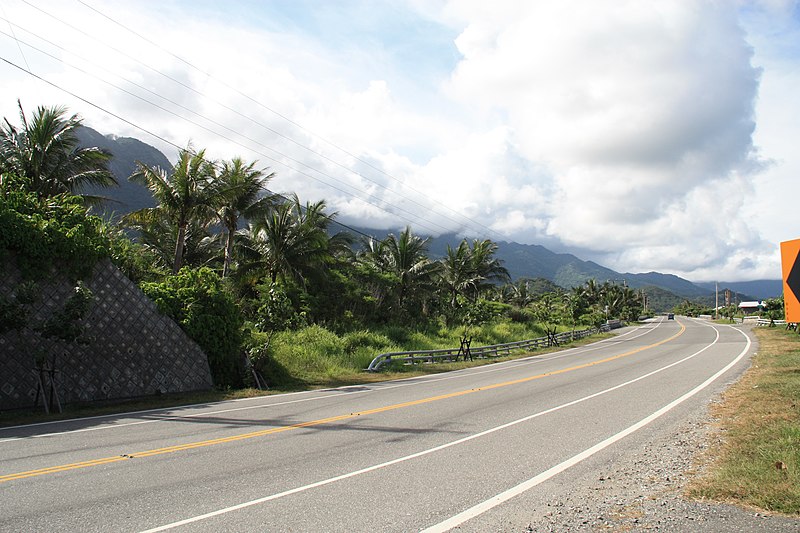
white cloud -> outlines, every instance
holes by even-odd
[[[693,253],[699,242],[733,242],[742,249],[760,255],[765,245],[756,231],[740,232],[740,217],[721,217],[717,204],[742,206],[762,166],[753,149],[754,109],[760,71],[751,64],[752,52],[731,5],[708,2],[669,2],[649,3],[611,1],[492,4],[493,15],[486,17],[486,5],[455,3],[449,6],[471,22],[456,42],[465,57],[453,75],[449,91],[466,102],[503,109],[520,145],[521,153],[530,160],[547,163],[557,186],[548,231],[566,244],[595,251],[596,257],[605,257],[614,268],[671,270],[692,274],[692,260],[705,274],[717,267],[717,275],[740,277],[758,270],[739,271],[726,259],[727,247],[703,247],[702,254]],[[697,199],[715,182],[716,202],[707,203]]]
[[[798,136],[798,26],[795,2],[745,3],[676,0],[653,3],[636,1],[488,2],[473,0],[434,3],[410,0],[405,4],[373,4],[368,13],[349,3],[333,6],[340,27],[326,29],[314,14],[275,5],[232,4],[220,12],[215,4],[99,2],[92,4],[157,43],[149,44],[75,3],[40,2],[53,19],[18,1],[3,5],[17,36],[175,112],[178,118],[0,35],[0,54],[67,89],[181,146],[191,140],[214,158],[249,157],[277,172],[274,187],[312,201],[322,198],[348,223],[393,229],[411,223],[427,233],[449,230],[561,247],[621,271],[665,271],[696,279],[777,277],[777,239],[794,238],[792,191],[800,168],[795,147]],[[15,98],[21,97],[25,106],[65,104],[100,131],[139,137],[174,157],[176,149],[5,64],[0,64],[1,115],[16,119]],[[22,25],[66,48],[93,58],[112,71],[168,99],[158,98],[23,32]],[[81,27],[98,41],[63,26],[56,18]],[[453,36],[455,49],[442,36]]]

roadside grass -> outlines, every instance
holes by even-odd
[[[363,371],[377,354],[393,351],[438,349],[458,346],[461,330],[444,328],[421,332],[398,327],[388,327],[373,331],[359,331],[338,335],[318,326],[312,326],[296,331],[275,334],[269,356],[272,360],[270,368],[279,368],[279,380],[267,379],[271,385],[268,391],[249,388],[234,390],[216,390],[159,395],[117,401],[66,404],[63,413],[44,414],[42,407],[7,411],[0,411],[0,427],[69,419],[219,402],[230,400],[351,385],[366,384],[451,371],[537,355],[594,342],[613,335],[600,334],[576,341],[568,345],[529,352],[521,352],[508,356],[436,364],[394,365],[387,371],[371,373]],[[538,328],[502,322],[483,326],[473,334],[473,346],[502,343],[542,336]]]
[[[711,464],[708,472],[692,482],[687,489],[687,494],[693,498],[727,502],[756,507],[772,512],[797,516],[800,512],[800,336],[796,333],[774,328],[755,328],[759,343],[759,349],[751,367],[739,382],[726,391],[721,402],[712,408],[712,413],[718,420],[723,435],[720,446],[709,450]]]
[[[295,331],[280,332],[272,339],[267,357],[271,360],[265,371],[273,372],[277,366],[281,371],[275,373],[271,382],[282,382],[281,377],[311,385],[328,385],[331,381],[358,380],[375,356],[387,352],[428,350],[458,347],[463,328],[436,327],[426,330],[415,330],[394,326],[351,332],[339,335],[320,326],[314,325]],[[472,346],[496,344],[545,336],[539,327],[500,321],[471,330]],[[415,371],[416,367],[401,367],[394,367],[398,372]],[[457,368],[447,364],[446,369]],[[257,367],[261,366],[259,361],[255,361]]]

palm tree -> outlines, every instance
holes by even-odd
[[[510,303],[520,308],[524,308],[535,301],[535,293],[532,280],[527,278],[519,278],[516,282],[503,285],[503,301]]]
[[[451,298],[451,305],[455,307],[458,294],[468,297],[474,303],[482,293],[493,286],[493,282],[503,281],[507,282],[511,280],[507,270],[502,265],[502,261],[494,257],[498,247],[492,240],[474,240],[471,245],[464,239],[455,250],[448,245],[446,256],[441,260],[442,270],[442,276],[441,280],[447,288]]]
[[[28,182],[27,187],[41,197],[49,197],[64,193],[78,194],[83,186],[109,187],[118,184],[107,166],[112,156],[110,152],[96,148],[79,148],[76,130],[81,124],[81,120],[76,114],[66,118],[66,107],[38,107],[29,122],[19,101],[21,128],[17,128],[6,119],[0,128],[0,172],[17,175]],[[102,198],[89,195],[79,195],[89,204],[101,202]]]
[[[164,212],[157,211],[148,216],[125,220],[127,227],[138,232],[137,241],[158,260],[156,267],[161,268],[172,268],[174,260],[175,246],[178,233],[177,228]],[[191,220],[185,230],[184,247],[182,257],[182,264],[196,267],[210,265],[219,259],[219,239],[212,235],[211,230],[214,218],[199,220]]]
[[[455,250],[448,244],[445,257],[440,260],[442,266],[440,276],[440,280],[446,288],[450,296],[450,304],[452,308],[456,308],[458,296],[467,292],[478,282],[477,275],[473,267],[471,253],[466,240],[463,240]]]
[[[264,213],[250,222],[244,232],[245,242],[242,246],[243,256],[251,260],[243,267],[243,271],[264,270],[274,284],[280,276],[305,283],[307,276],[319,271],[330,256],[328,238],[324,213],[324,201],[303,206],[295,195],[291,200],[280,205],[268,213]]]
[[[398,287],[397,302],[399,307],[403,306],[408,296],[418,290],[432,288],[434,276],[440,268],[438,263],[431,261],[427,255],[427,246],[429,239],[424,239],[412,234],[410,227],[406,227],[398,239],[392,233],[380,243],[380,252],[382,264],[385,271],[396,276],[398,280]]]
[[[477,239],[473,241],[470,251],[470,262],[475,275],[476,281],[473,287],[473,299],[477,299],[480,293],[495,282],[506,282],[510,281],[510,276],[506,268],[502,266],[502,260],[496,258],[495,255],[498,249],[498,245],[492,241],[487,239],[481,241]]]
[[[239,223],[240,217],[253,218],[273,207],[274,203],[274,196],[266,193],[266,183],[274,177],[274,173],[265,174],[263,170],[255,169],[255,162],[247,164],[239,157],[222,163],[222,168],[217,178],[217,185],[219,189],[219,204],[217,208],[217,215],[225,231],[225,250],[222,277],[226,277],[230,270],[234,246],[234,239]]]
[[[173,265],[173,273],[177,273],[183,262],[187,229],[193,221],[205,221],[215,217],[213,206],[217,203],[218,189],[213,185],[214,170],[213,165],[204,159],[205,150],[194,153],[190,147],[180,150],[178,160],[169,173],[159,167],[152,167],[137,161],[137,169],[128,179],[146,185],[159,205],[153,208],[145,208],[128,214],[123,220],[125,224],[155,222],[165,217],[177,228]]]

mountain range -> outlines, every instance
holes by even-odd
[[[664,312],[684,300],[697,301],[709,306],[715,303],[715,284],[723,294],[727,288],[735,293],[737,302],[781,296],[782,292],[782,280],[764,280],[745,282],[696,283],[673,275],[656,272],[640,273],[620,273],[591,261],[584,261],[571,254],[554,252],[540,245],[527,245],[514,242],[499,241],[497,255],[514,279],[527,278],[531,279],[542,278],[565,288],[581,285],[591,278],[601,282],[609,281],[645,291],[651,304],[649,308]],[[107,217],[115,217],[141,208],[154,206],[155,202],[146,188],[127,179],[135,170],[137,161],[167,169],[172,166],[167,157],[157,149],[135,138],[104,135],[91,128],[84,126],[77,131],[81,146],[96,146],[110,151],[114,156],[110,166],[119,183],[117,188],[84,191],[110,198],[102,214]],[[429,251],[433,257],[444,257],[448,245],[456,248],[462,239],[453,233],[430,238]],[[383,239],[389,231],[356,227],[361,232]]]

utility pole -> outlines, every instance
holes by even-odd
[[[718,318],[718,306],[719,308],[718,302],[719,298],[718,297],[718,281],[715,281],[715,320],[719,319]]]

